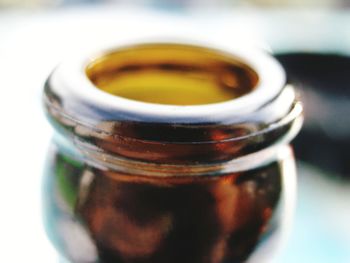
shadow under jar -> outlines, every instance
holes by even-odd
[[[236,48],[224,49],[173,43],[148,43],[121,47],[92,56],[74,58],[60,65],[47,80],[44,93],[44,104],[47,115],[56,132],[48,156],[44,184],[44,214],[48,235],[62,257],[71,262],[130,263],[209,263],[260,262],[270,261],[281,243],[290,221],[295,191],[295,164],[289,143],[299,130],[302,122],[302,108],[291,86],[286,85],[283,71],[273,58],[261,52]]]

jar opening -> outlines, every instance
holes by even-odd
[[[150,103],[173,105],[197,105],[217,103],[232,100],[248,93],[254,90],[259,80],[258,75],[253,69],[235,57],[207,48],[176,44],[145,44],[120,49],[100,56],[87,65],[86,74],[93,84],[98,88],[110,94],[128,99]]]

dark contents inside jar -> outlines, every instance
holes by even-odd
[[[54,173],[47,176],[47,191],[57,193],[47,200],[47,216],[52,218],[50,224],[54,226],[50,231],[54,238],[62,238],[58,242],[61,252],[76,259],[91,254],[91,248],[82,246],[76,251],[68,251],[64,241],[72,238],[72,229],[85,228],[87,233],[74,232],[74,238],[84,244],[92,240],[96,250],[98,262],[119,263],[123,262],[138,263],[197,263],[242,262],[250,255],[264,235],[269,235],[271,230],[271,216],[280,217],[275,212],[276,206],[281,197],[282,181],[281,183],[282,164],[276,161],[259,168],[240,173],[234,173],[218,176],[155,177],[124,174],[118,172],[97,170],[91,167],[87,167],[76,161],[53,151],[51,166],[49,170]],[[67,225],[70,230],[66,231],[59,225]],[[74,221],[72,217],[80,219]]]

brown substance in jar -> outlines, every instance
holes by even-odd
[[[163,263],[205,263],[242,262],[252,253],[262,236],[281,196],[281,164],[274,162],[263,167],[241,173],[236,173],[217,176],[167,177],[163,178],[113,172],[81,167],[60,154],[54,154],[53,171],[58,171],[57,166],[63,166],[67,173],[48,176],[53,179],[49,185],[60,198],[70,200],[66,190],[61,187],[62,176],[73,192],[75,199],[71,204],[71,212],[80,220],[73,223],[82,225],[88,232],[94,243],[98,256],[98,262],[109,263]],[[52,199],[49,210],[55,214],[61,214],[60,218],[70,218],[69,213],[61,209],[56,199]],[[87,174],[92,178],[91,182],[83,187],[81,182]],[[64,239],[74,238],[66,233],[56,233],[56,236],[67,235]],[[82,250],[75,253],[82,254],[89,252]]]

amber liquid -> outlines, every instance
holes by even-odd
[[[244,172],[213,176],[204,176],[172,177],[164,178],[97,170],[69,157],[54,151],[47,171],[46,180],[45,208],[48,232],[59,252],[73,262],[130,263],[225,263],[242,262],[251,256],[261,240],[270,234],[277,225],[271,224],[272,216],[279,223],[280,215],[276,213],[276,208],[282,197],[282,181],[283,176],[281,163],[273,162],[256,169]]]
[[[100,89],[111,94],[129,99],[151,103],[174,105],[195,105],[216,103],[231,100],[250,92],[257,83],[257,74],[247,66],[226,55],[207,49],[196,47],[177,45],[158,44],[133,47],[111,53],[97,59],[88,65],[86,72],[91,81]]]

